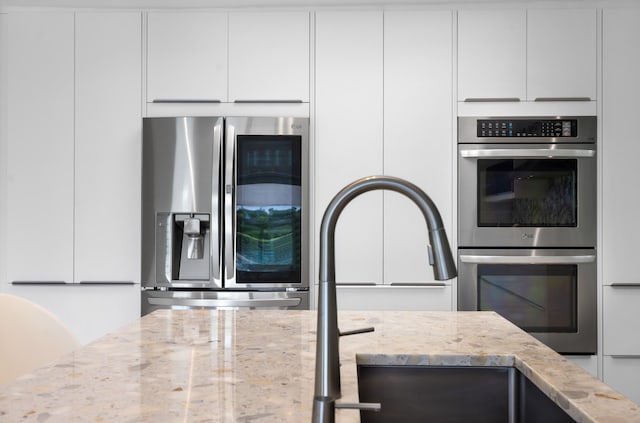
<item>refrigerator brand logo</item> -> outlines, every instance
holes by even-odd
[[[523,232],[522,237],[523,240],[532,239],[534,238],[534,235],[531,233],[524,233]]]
[[[302,125],[300,124],[292,124],[291,127],[291,129],[298,130],[302,129]]]

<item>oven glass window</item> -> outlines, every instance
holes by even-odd
[[[478,163],[478,223],[480,227],[577,227],[577,159],[480,159]]]
[[[482,264],[477,266],[478,274],[478,311],[495,311],[521,328],[529,332],[577,332],[577,265],[526,265]]]

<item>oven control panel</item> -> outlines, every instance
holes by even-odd
[[[568,137],[577,138],[577,119],[477,119],[477,138],[518,137],[522,138],[529,137],[559,138]]]

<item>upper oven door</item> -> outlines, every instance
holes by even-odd
[[[596,155],[595,144],[462,144],[458,144],[459,247],[592,247],[596,245]]]

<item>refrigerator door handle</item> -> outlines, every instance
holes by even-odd
[[[234,285],[236,276],[235,267],[235,260],[236,248],[235,241],[236,219],[236,147],[236,127],[227,120],[225,130],[225,148],[224,152],[225,156],[224,179],[224,251],[224,286]]]
[[[167,306],[204,307],[209,308],[232,307],[258,307],[262,308],[269,307],[294,307],[300,305],[301,298],[285,298],[263,299],[197,299],[175,298],[156,298],[152,297],[147,299],[150,305]]]
[[[212,277],[215,285],[221,287],[222,283],[222,233],[223,227],[221,205],[221,183],[223,140],[223,121],[221,117],[214,126],[214,134],[212,180],[212,189],[214,190],[212,197],[212,205],[211,210],[212,214],[211,225],[213,229],[211,236],[211,253]]]

